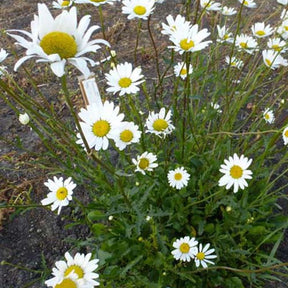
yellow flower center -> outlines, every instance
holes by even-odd
[[[281,48],[278,44],[274,44],[273,46],[272,44],[272,49],[279,52],[280,50],[281,52]]]
[[[107,135],[109,132],[111,128],[109,122],[105,120],[99,120],[93,124],[92,130],[95,136],[99,137],[103,137]]]
[[[168,124],[166,120],[162,119],[158,119],[156,120],[155,120],[152,126],[153,126],[154,130],[159,131],[164,131],[168,126]]]
[[[269,59],[265,59],[266,64],[269,66],[273,65],[272,64],[272,63]]]
[[[227,40],[229,37],[228,33],[227,35],[226,33],[223,37],[224,40]]]
[[[268,113],[266,113],[264,117],[264,118],[268,120],[269,118],[270,120],[270,117]]]
[[[196,254],[197,259],[202,260],[206,259],[205,258],[205,254],[202,252],[200,252]]]
[[[84,272],[82,268],[80,266],[76,265],[72,265],[70,266],[65,270],[64,275],[66,277],[72,272],[76,274],[77,274],[78,278],[83,278],[84,274]]]
[[[180,173],[175,173],[174,178],[175,180],[180,181],[182,178],[182,174]]]
[[[187,38],[184,39],[180,41],[180,45],[181,49],[185,50],[186,51],[195,46],[195,43],[191,40],[188,42]]]
[[[125,130],[120,133],[120,137],[121,141],[126,142],[130,142],[133,138],[133,133],[129,130]]]
[[[146,12],[146,8],[143,6],[137,5],[139,6],[135,6],[133,10],[135,13],[135,14],[140,15],[144,15]]]
[[[55,288],[77,288],[77,286],[75,282],[71,279],[69,278],[67,278],[63,280],[60,284],[56,284]]]
[[[262,36],[266,34],[265,31],[261,30],[257,31],[254,33],[258,35],[258,36]]]
[[[186,75],[187,73],[187,69],[186,68],[182,68],[180,72],[180,75]]]
[[[204,2],[204,6],[208,7],[207,8],[211,7],[211,4],[207,2]]]
[[[74,57],[77,52],[77,44],[74,38],[70,35],[66,33],[62,32],[50,32],[44,36],[40,42],[40,45],[44,52],[48,55],[54,54],[58,54],[61,58],[61,59],[65,59]]]
[[[141,158],[138,165],[140,169],[141,168],[143,170],[144,170],[148,167],[150,162],[149,161],[147,158]]]
[[[63,7],[65,7],[69,5],[70,3],[70,1],[63,1],[61,5]]]
[[[125,77],[121,78],[118,82],[118,83],[121,88],[126,88],[130,86],[132,82],[132,81],[131,79],[127,77]]]
[[[236,66],[236,62],[231,62],[231,66]]]
[[[56,192],[56,196],[58,200],[63,200],[67,197],[68,193],[68,190],[64,187],[59,188]]]
[[[247,49],[248,48],[248,44],[245,42],[241,42],[240,45],[242,48]]]
[[[181,252],[182,253],[188,253],[190,249],[190,246],[186,243],[182,243],[179,248],[179,249]]]
[[[285,137],[288,137],[288,129],[284,134]]]
[[[242,4],[247,5],[249,4],[248,1],[243,1],[245,2]]]
[[[243,174],[243,170],[240,166],[236,165],[235,165],[233,166],[232,166],[230,170],[230,174],[232,178],[237,179],[241,178]]]
[[[101,3],[101,2],[105,2],[107,0],[90,0],[90,2]]]

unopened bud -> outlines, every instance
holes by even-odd
[[[29,115],[26,113],[22,114],[20,114],[19,117],[19,122],[24,125],[27,125],[29,123],[30,119]]]

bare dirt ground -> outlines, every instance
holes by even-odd
[[[0,209],[0,261],[6,261],[14,265],[25,267],[25,271],[10,265],[0,265],[0,288],[17,288],[26,287],[29,282],[37,281],[29,287],[36,288],[43,288],[47,286],[36,280],[42,275],[36,272],[42,270],[45,265],[50,269],[54,263],[70,248],[74,239],[87,239],[90,235],[86,227],[79,226],[74,229],[65,229],[65,225],[71,222],[71,210],[67,207],[59,217],[50,211],[40,208],[34,208],[27,211],[19,210]],[[37,153],[41,153],[41,144],[38,138],[28,127],[19,125],[17,117],[13,111],[3,101],[0,97],[0,202],[5,201],[18,204],[31,202],[38,203],[45,197],[47,192],[43,186],[43,182],[47,180],[47,172],[33,165],[33,161],[37,159]],[[121,57],[127,61],[132,60],[135,37],[135,25],[124,16],[119,18],[120,3],[116,4],[118,11],[113,7],[103,7],[107,28],[107,37],[109,41]],[[37,0],[24,1],[1,0],[0,5],[0,29],[22,29],[30,31],[30,22],[33,18],[33,14],[37,14]],[[159,30],[161,23],[169,13],[175,15],[180,11],[182,0],[166,0],[166,4],[159,5],[155,11],[152,24],[155,30]],[[137,58],[143,70],[150,71],[153,64],[151,42],[140,43],[141,48]],[[275,5],[276,0],[262,0],[262,12],[255,15],[255,22],[259,18],[263,19],[271,13],[271,4]],[[53,78],[49,88],[39,74],[38,84],[43,86],[48,96],[56,94],[60,87]],[[80,14],[84,15],[86,13],[92,15],[92,24],[99,24],[98,9],[84,5],[80,10]],[[279,260],[288,262],[288,232],[279,249]],[[12,49],[13,41],[3,34],[0,39],[0,48]],[[20,71],[16,76],[27,92],[31,88]],[[159,35],[157,45],[160,50],[166,47],[165,39]],[[267,283],[267,287],[278,288],[288,287],[287,284]],[[9,71],[13,69],[14,58],[10,56],[7,63],[11,63]],[[78,89],[77,79],[72,85],[74,89]],[[65,106],[63,106],[64,116],[69,114]],[[40,1],[47,4],[51,7],[52,1]],[[103,79],[103,75],[98,75],[100,83]],[[288,209],[287,204],[283,203],[286,213]],[[117,43],[121,43],[121,47],[117,47]]]

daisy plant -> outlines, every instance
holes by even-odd
[[[72,232],[65,243],[66,253],[61,261],[63,251],[42,251],[47,267],[40,273],[42,282],[51,288],[134,287],[188,287],[194,288],[221,287],[249,287],[262,288],[278,281],[286,282],[287,262],[278,252],[288,224],[285,214],[288,184],[288,126],[286,94],[288,21],[283,6],[285,1],[268,1],[271,7],[262,14],[263,5],[257,0],[221,1],[90,0],[51,1],[52,13],[44,3],[35,6],[35,15],[29,32],[20,27],[5,27],[7,34],[3,34],[4,43],[10,43],[7,47],[0,47],[0,61],[7,66],[0,76],[0,95],[9,112],[2,115],[15,115],[17,128],[4,127],[14,139],[2,139],[16,151],[23,151],[24,147],[32,162],[30,166],[40,183],[32,183],[34,194],[24,203],[9,203],[5,206],[23,209],[35,207],[48,208],[58,213],[49,213]],[[84,239],[75,239],[73,230],[81,226],[86,233]],[[13,163],[20,179],[22,160]],[[90,14],[102,27],[90,25]],[[18,47],[12,45],[15,39]],[[34,58],[35,62],[26,63]]]

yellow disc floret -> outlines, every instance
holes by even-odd
[[[180,173],[175,173],[174,178],[174,179],[178,181],[182,179],[182,174]]]
[[[68,190],[64,187],[60,187],[56,192],[56,196],[58,200],[63,200],[67,197],[68,193]]]
[[[107,0],[90,0],[90,2],[101,3],[101,2],[105,2]]]
[[[187,69],[186,68],[182,68],[180,72],[180,76],[181,75],[183,76],[187,74]]]
[[[140,169],[141,168],[143,170],[144,170],[148,167],[150,162],[149,161],[147,158],[141,158],[138,165]]]
[[[135,14],[140,15],[140,16],[145,14],[146,12],[146,8],[143,6],[137,5],[139,6],[135,6],[133,10]]]
[[[190,245],[189,247],[188,243],[182,243],[179,248],[179,249],[181,252],[182,253],[188,253],[190,249]]]
[[[120,137],[121,141],[126,142],[130,142],[133,138],[133,133],[129,130],[125,130],[120,133]]]
[[[288,130],[286,130],[284,134],[284,136],[288,138]]]
[[[70,35],[64,32],[50,32],[44,36],[40,42],[40,45],[44,52],[48,55],[54,54],[58,54],[61,58],[62,59],[66,59],[71,58],[75,56],[77,52],[77,44],[74,38]]]
[[[271,66],[272,64],[272,62],[268,59],[266,57],[265,61],[268,66]]]
[[[61,5],[63,7],[65,7],[69,5],[70,3],[70,1],[63,1]]]
[[[55,288],[77,288],[77,286],[73,280],[69,278],[65,278],[60,284],[56,284]]]
[[[247,42],[241,42],[240,45],[243,49],[247,49],[248,47],[248,46]]]
[[[262,36],[266,35],[265,31],[261,30],[259,30],[254,33],[258,35],[258,36]]]
[[[205,254],[202,252],[200,252],[196,254],[196,258],[200,260],[204,260],[205,258]]]
[[[119,86],[122,88],[127,88],[131,85],[132,81],[131,79],[127,77],[125,77],[121,78],[118,82]]]
[[[187,38],[184,39],[180,41],[180,45],[181,49],[185,50],[186,51],[187,51],[195,46],[195,44],[191,39],[189,42]]]
[[[156,120],[155,120],[152,126],[153,126],[154,130],[158,131],[161,132],[159,131],[164,131],[168,126],[168,124],[166,120],[162,119],[158,119]]]
[[[233,166],[232,166],[230,170],[230,174],[232,178],[237,179],[241,178],[243,174],[243,170],[240,166],[236,165],[235,165]]]
[[[92,130],[95,136],[99,137],[103,137],[107,135],[109,132],[111,128],[109,122],[105,120],[99,120],[95,122],[92,127]]]
[[[84,272],[82,268],[80,266],[76,265],[72,265],[70,266],[65,270],[64,275],[66,277],[72,272],[76,274],[77,274],[78,278],[83,278],[84,274]]]

